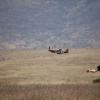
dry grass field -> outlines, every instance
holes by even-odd
[[[100,89],[100,84],[93,84],[93,81],[100,78],[100,72],[92,73],[88,73],[85,71],[89,68],[96,68],[96,66],[100,64],[100,49],[70,49],[70,50],[69,54],[54,54],[50,53],[46,50],[14,50],[0,51],[0,98],[2,98],[2,100],[100,100]]]
[[[97,85],[89,85],[83,84],[85,85],[78,85],[74,84],[72,85],[27,85],[21,86],[23,85],[19,86],[18,85],[10,86],[8,85],[4,86],[0,86],[0,100],[100,100],[100,85],[96,84]]]
[[[100,49],[71,49],[69,53],[70,54],[60,54],[62,55],[56,54],[52,54],[45,50],[26,50],[22,51],[18,50],[14,51],[15,50],[9,51],[0,51],[0,84],[66,84],[83,83],[81,84],[88,83],[92,83],[93,80],[99,77],[100,77],[100,72],[94,73],[86,73],[86,71],[89,67],[92,68],[96,68],[96,66],[100,64]]]

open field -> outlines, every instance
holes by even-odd
[[[93,81],[97,79],[97,80],[100,79],[100,72],[94,73],[87,73],[86,71],[89,67],[92,68],[96,68],[96,66],[100,64],[100,49],[70,49],[70,50],[69,54],[64,54],[60,55],[49,53],[48,51],[44,50],[38,51],[40,50],[16,50],[0,51],[0,98],[2,98],[2,100],[100,100],[100,84],[93,84]]]
[[[88,83],[92,83],[92,81],[100,77],[100,72],[94,73],[86,73],[86,71],[89,67],[92,68],[96,68],[96,66],[100,64],[100,49],[71,49],[69,53],[70,54],[64,54],[60,55],[49,53],[48,51],[44,50],[38,51],[40,50],[21,50],[23,51],[18,50],[14,51],[15,50],[9,51],[0,51],[0,84],[73,84],[82,83],[80,84]]]

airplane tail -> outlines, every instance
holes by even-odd
[[[49,45],[48,51],[49,50],[51,49]]]
[[[69,49],[67,49],[63,52],[65,53],[69,53]]]

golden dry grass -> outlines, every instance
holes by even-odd
[[[95,80],[99,80],[100,76],[100,72],[94,73],[87,73],[86,71],[89,67],[92,68],[96,68],[96,66],[100,64],[100,49],[70,49],[70,53],[68,54],[64,54],[60,55],[49,53],[48,51],[44,50],[38,51],[40,50],[14,50],[0,51],[0,100],[100,100],[100,84],[92,84]]]
[[[0,84],[77,84],[92,83],[92,81],[99,77],[100,77],[100,72],[94,73],[86,73],[86,71],[89,67],[92,68],[96,68],[96,66],[100,64],[100,49],[70,49],[70,53],[69,54],[65,54],[59,55],[50,53],[46,50],[16,50],[0,51]]]
[[[0,99],[5,100],[100,100],[100,94],[99,89],[100,91],[100,85],[74,85],[76,84],[72,85],[66,85],[62,84],[64,85],[33,85],[19,86],[15,85],[11,86],[8,85],[4,86],[0,86]]]

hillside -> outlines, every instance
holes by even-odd
[[[37,48],[46,48],[50,45],[52,46],[56,45],[56,47],[65,48],[80,48],[89,47],[93,48],[96,47],[100,47],[100,0],[0,0],[0,49],[8,49]]]

